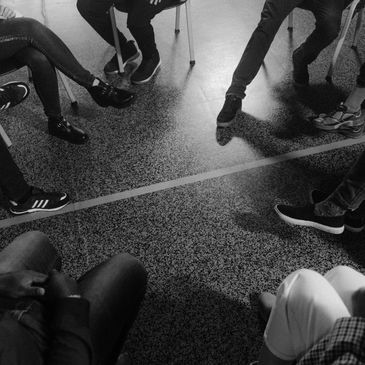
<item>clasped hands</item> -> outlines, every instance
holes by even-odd
[[[71,295],[79,295],[77,283],[74,279],[63,273],[53,270],[48,275],[30,270],[22,270],[22,271],[0,274],[0,293],[1,295],[13,298],[20,298],[25,296],[44,297],[49,300],[53,300],[67,297]]]
[[[16,11],[4,5],[0,5],[0,19],[8,19],[15,18],[17,15]]]

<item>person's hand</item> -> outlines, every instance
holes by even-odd
[[[8,19],[15,18],[16,16],[16,12],[12,9],[6,6],[2,5],[0,5],[0,18],[4,19]]]
[[[46,288],[46,299],[52,301],[58,299],[67,297],[71,295],[79,295],[79,292],[77,283],[74,279],[63,273],[53,270],[49,275],[49,277]]]
[[[365,287],[359,289],[352,295],[353,315],[353,316],[357,317],[361,317],[365,318]]]
[[[43,296],[45,293],[45,289],[41,286],[47,281],[47,275],[33,271],[29,270],[25,270],[21,271],[15,272],[10,273],[0,274],[0,293],[13,298],[17,298],[25,296]]]
[[[159,4],[162,0],[149,0],[149,1],[151,5],[155,5]]]

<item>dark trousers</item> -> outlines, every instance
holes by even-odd
[[[358,209],[359,215],[364,215],[365,211],[365,204],[363,204],[365,197],[365,151],[364,151],[338,186],[329,196],[329,197],[322,202],[316,204],[315,210],[318,215],[332,216],[343,215],[348,210],[353,211]]]
[[[342,11],[350,1],[346,0],[266,0],[261,15],[261,19],[257,27],[254,31],[249,41],[238,65],[234,72],[231,85],[227,91],[227,95],[232,94],[241,98],[245,97],[246,88],[252,81],[257,74],[260,68],[272,42],[279,28],[283,21],[293,10],[296,6],[305,7],[313,12],[316,20],[316,27],[312,33],[298,49],[298,56],[304,63],[309,64],[317,58],[318,54],[336,38],[339,32],[341,24]]]
[[[110,45],[114,46],[114,42],[110,17],[109,12],[110,7],[115,5],[117,9],[128,13],[127,26],[138,45],[144,58],[151,58],[157,51],[154,34],[151,22],[155,15],[163,10],[171,4],[173,0],[162,0],[158,5],[151,5],[149,0],[77,0],[77,7],[80,13],[83,17],[100,36]],[[118,32],[122,50],[125,45],[127,40],[121,32]]]
[[[36,90],[44,107],[45,113],[48,117],[57,117],[61,115],[61,110],[59,96],[56,68],[80,85],[87,88],[91,87],[95,77],[88,71],[83,68],[73,55],[69,49],[59,37],[44,25],[34,19],[28,18],[14,18],[16,19],[0,20],[0,44],[1,48],[0,57],[0,74],[13,69],[27,65],[31,69]]]
[[[144,268],[138,260],[129,254],[119,254],[114,256],[90,270],[77,281],[82,297],[90,301],[90,329],[95,358],[94,365],[114,365],[120,352],[127,334],[136,316],[146,288],[146,273]],[[0,253],[0,273],[24,270],[31,270],[47,274],[53,269],[60,269],[61,261],[55,249],[49,242],[47,236],[40,232],[29,232],[19,236]]]
[[[29,191],[30,187],[26,182],[23,175],[14,161],[5,143],[0,136],[0,187],[8,199],[16,201],[22,198]]]
[[[357,78],[357,87],[364,88],[365,86],[365,63],[363,63],[360,69],[360,72]]]

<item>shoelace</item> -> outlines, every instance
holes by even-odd
[[[101,86],[101,94],[108,97],[112,96],[115,92],[114,87],[108,84],[102,83],[104,84],[99,84],[100,88]]]

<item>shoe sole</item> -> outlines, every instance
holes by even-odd
[[[16,212],[11,209],[11,208],[9,209],[12,214],[16,215],[20,215],[29,213],[40,212],[50,212],[59,210],[63,208],[69,204],[71,202],[68,202],[63,205],[59,207],[48,209],[33,208],[25,211],[20,212]]]
[[[344,229],[344,226],[340,227],[332,227],[326,226],[316,222],[309,221],[292,218],[285,215],[281,213],[277,207],[276,205],[274,208],[276,212],[282,220],[289,224],[294,225],[298,225],[302,226],[315,228],[322,231],[329,233],[335,234],[339,234],[343,233]]]
[[[134,81],[133,78],[133,74],[131,80],[133,84],[139,85],[141,84],[148,83],[146,82],[150,81],[160,68],[161,66],[161,59],[151,75],[146,79],[144,80]]]
[[[354,131],[353,129],[349,128],[339,128],[337,131],[338,133],[347,137],[354,138],[359,138],[363,135],[364,129],[364,125],[358,127],[358,131]]]
[[[226,122],[218,121],[217,119],[217,127],[225,128],[231,126],[234,122],[239,111],[237,111],[235,115],[230,121]]]
[[[138,50],[136,54],[132,56],[123,63],[123,68],[125,68],[128,63],[138,58],[140,55],[141,54]],[[104,71],[104,74],[108,76],[111,76],[119,73],[120,72],[118,68],[117,70],[108,72]]]
[[[365,226],[359,227],[353,227],[345,224],[345,229],[353,233],[359,233],[363,231],[365,227]]]

